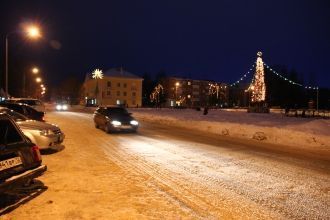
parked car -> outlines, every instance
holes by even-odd
[[[101,107],[97,108],[93,115],[93,117],[94,123],[96,128],[102,128],[108,133],[116,131],[129,131],[136,132],[138,128],[139,124],[138,121],[131,116],[131,113],[128,113],[126,109],[122,107],[112,106],[108,106],[110,107]]]
[[[0,107],[0,113],[5,113],[13,119],[23,132],[25,136],[29,138],[31,142],[32,142],[38,145],[40,149],[46,149],[58,146],[62,143],[65,137],[64,133],[60,129],[58,126],[44,122],[34,120],[30,120],[25,116],[10,109],[4,107]]]
[[[16,103],[21,103],[26,104],[32,107],[38,111],[41,112],[45,112],[45,106],[43,102],[38,99],[28,98],[13,98],[6,100],[7,102]]]
[[[0,194],[7,192],[15,188],[31,182],[35,178],[39,176],[48,168],[44,165],[42,165],[42,160],[40,152],[38,147],[27,139],[12,119],[8,115],[4,114],[0,114]]]
[[[31,119],[40,121],[44,121],[44,117],[45,113],[44,112],[40,112],[36,110],[32,107],[26,104],[18,103],[12,103],[4,102],[0,102],[0,106],[6,107],[24,115],[25,116]]]

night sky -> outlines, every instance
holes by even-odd
[[[146,72],[154,75],[161,71],[169,75],[201,79],[206,79],[232,83],[245,74],[256,60],[256,53],[261,49],[265,63],[272,65],[285,65],[289,70],[294,69],[303,76],[307,85],[310,80],[317,82],[317,86],[330,88],[330,0],[262,0],[258,1],[234,0],[197,1],[193,0],[159,1],[155,0],[75,1],[29,1],[1,0],[0,7],[1,57],[1,75],[4,71],[4,34],[18,30],[22,22],[37,21],[42,27],[43,39],[38,42],[31,42],[18,34],[10,35],[10,60],[13,56],[25,58],[26,62],[40,66],[48,84],[55,84],[69,76],[75,76],[82,80],[85,74],[97,68],[105,70],[114,67],[122,66],[130,72],[141,76]]]

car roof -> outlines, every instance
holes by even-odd
[[[31,108],[32,108],[32,107],[24,103],[19,103],[5,102],[0,102],[0,105],[16,105],[17,107],[17,105],[21,106],[25,106]]]
[[[7,119],[12,120],[10,116],[6,113],[0,113],[0,119]]]
[[[36,100],[41,101],[39,99],[31,98],[11,98],[8,100],[33,100],[38,101]]]

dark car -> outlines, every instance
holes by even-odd
[[[26,104],[20,103],[14,103],[4,102],[0,102],[0,106],[6,107],[15,111],[31,119],[40,121],[44,121],[44,117],[45,113],[44,112],[40,112],[36,110],[32,107]]]
[[[128,113],[126,109],[122,107],[118,107],[116,106],[114,107],[110,106],[112,107],[100,107],[95,110],[93,117],[94,123],[96,128],[102,128],[108,133],[116,131],[129,131],[136,132],[138,128],[139,124],[137,120],[134,119],[131,115],[131,113]]]
[[[8,115],[4,114],[0,114],[0,194],[7,192],[15,188],[31,182],[31,180],[41,175],[48,168],[40,163],[42,163],[40,152],[38,147],[27,139],[12,119]]]

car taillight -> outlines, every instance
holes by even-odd
[[[38,162],[42,160],[41,155],[39,149],[39,147],[37,146],[33,146],[32,149],[33,157],[35,162]]]

